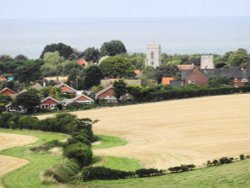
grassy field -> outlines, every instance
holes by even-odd
[[[246,160],[231,164],[208,168],[197,170],[190,172],[178,174],[171,174],[159,177],[130,179],[125,180],[111,181],[94,181],[86,183],[88,186],[95,188],[155,188],[153,187],[160,188],[178,188],[182,187],[187,188],[245,188],[250,187],[250,160]]]
[[[6,175],[2,179],[3,185],[7,188],[29,188],[34,187],[38,188],[49,187],[42,184],[40,180],[41,172],[49,168],[55,164],[62,159],[62,156],[45,153],[34,153],[29,151],[29,148],[35,145],[40,145],[46,142],[53,140],[61,140],[67,138],[68,136],[63,134],[53,133],[48,133],[39,131],[17,130],[10,130],[0,129],[0,133],[6,133],[26,135],[30,135],[40,138],[36,143],[31,145],[13,148],[4,150],[0,152],[1,156],[2,155],[12,156],[20,158],[26,159],[30,162],[27,165]]]

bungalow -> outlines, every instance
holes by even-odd
[[[182,80],[184,84],[185,85],[190,84],[203,85],[207,85],[208,83],[208,78],[202,71],[197,68],[191,71],[183,71],[182,74]]]
[[[167,85],[167,86],[171,84],[171,81],[174,81],[176,79],[173,77],[163,77],[162,80],[162,85]]]
[[[95,99],[102,100],[106,100],[108,102],[113,103],[117,103],[117,100],[115,96],[114,95],[114,89],[112,85],[108,86],[110,87],[107,87],[100,91],[95,95]]]
[[[16,95],[18,94],[14,91],[8,88],[4,88],[4,89],[0,91],[0,94],[5,95]]]
[[[245,84],[250,82],[250,68],[246,68],[234,67],[235,68],[231,68],[215,69],[203,70],[203,72],[208,78],[215,77],[226,78],[230,80],[230,84],[235,87],[241,87],[245,85]]]
[[[74,103],[89,104],[94,103],[94,100],[91,98],[83,94],[79,95],[72,99],[66,99],[62,102],[64,106],[68,106],[70,104]]]
[[[60,89],[62,93],[69,94],[71,94],[75,96],[77,94],[77,90],[76,90],[68,85],[64,83],[62,83],[56,86],[56,87]]]
[[[21,114],[22,113],[26,113],[27,111],[27,109],[21,106],[15,106],[15,105],[11,103],[5,106],[6,112],[15,113]]]
[[[48,97],[42,100],[39,106],[40,109],[52,110],[54,109],[56,105],[60,104],[61,103],[52,97],[48,96]]]

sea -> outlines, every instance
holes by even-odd
[[[151,43],[160,44],[162,48],[162,52],[169,54],[190,54],[199,53],[206,54],[211,53],[222,54],[228,51],[236,50],[239,48],[244,48],[250,51],[250,17],[214,17],[212,18],[98,18],[54,19],[0,19],[0,55],[9,55],[14,56],[22,54],[30,58],[38,58],[44,47],[48,44],[62,42],[80,51],[84,51],[87,47],[93,47],[100,48],[103,43],[112,40],[121,40],[125,45],[129,53],[146,52],[146,45]]]

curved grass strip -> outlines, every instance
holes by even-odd
[[[102,142],[98,145],[93,145],[93,147],[91,148],[96,149],[110,148],[115,147],[122,146],[127,144],[127,141],[119,137],[111,136],[102,135],[98,135],[99,141]]]
[[[13,156],[29,160],[29,164],[5,175],[2,179],[3,185],[7,188],[43,188],[51,186],[42,184],[40,177],[42,172],[56,164],[63,158],[59,155],[55,155],[48,153],[33,153],[28,149],[36,145],[41,145],[48,141],[55,140],[62,140],[68,138],[68,135],[57,133],[52,133],[39,131],[19,130],[10,130],[0,129],[0,132],[7,133],[27,135],[31,135],[40,138],[36,143],[31,145],[13,148],[4,150],[0,152],[1,155]]]

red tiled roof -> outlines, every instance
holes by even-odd
[[[188,70],[193,70],[194,68],[194,64],[180,64],[182,65],[178,65],[176,66],[180,69],[179,70],[183,71]]]
[[[173,77],[163,77],[162,80],[162,84],[165,85],[170,85],[170,83],[173,79],[174,80],[176,79]]]
[[[79,65],[83,66],[88,65],[88,62],[86,60],[82,59],[78,59],[77,62]]]

